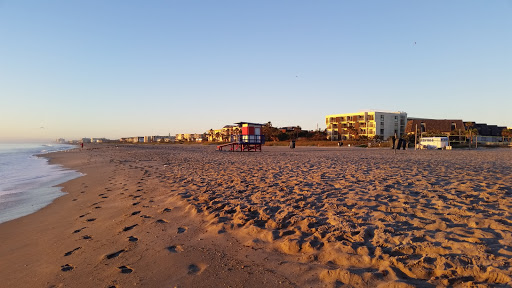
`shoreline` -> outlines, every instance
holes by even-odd
[[[0,276],[10,286],[132,287],[136,285],[194,287],[215,287],[226,285],[237,287],[280,286],[288,287],[319,286],[334,287],[341,284],[356,286],[441,286],[470,284],[511,285],[512,268],[512,220],[511,155],[508,150],[454,151],[401,151],[395,155],[387,149],[334,149],[318,147],[303,147],[293,150],[283,147],[266,147],[262,153],[242,153],[220,152],[209,146],[129,146],[93,145],[83,151],[58,152],[48,155],[50,161],[87,174],[60,185],[67,194],[35,213],[0,225],[0,259]]]
[[[12,159],[25,162],[21,163],[19,167],[14,167],[14,172],[7,172],[7,183],[6,190],[0,194],[0,209],[2,212],[0,215],[0,223],[4,223],[36,212],[53,202],[55,199],[64,195],[59,186],[60,184],[80,176],[81,174],[74,170],[68,169],[58,164],[51,164],[45,156],[49,152],[44,150],[40,151],[30,151],[14,153],[15,156],[7,154],[10,160],[8,160],[8,166],[12,165]],[[8,177],[12,177],[19,174],[21,178],[18,178],[14,181]],[[55,151],[66,151],[71,149],[60,148]],[[31,150],[37,150],[34,146]],[[23,156],[26,156],[26,160]]]

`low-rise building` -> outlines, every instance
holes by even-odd
[[[335,141],[354,139],[357,139],[363,136],[370,138],[388,139],[396,134],[398,137],[405,133],[405,128],[407,120],[407,112],[393,112],[371,111],[362,111],[364,112],[341,114],[326,115],[326,130],[328,139]]]
[[[90,138],[90,142],[93,143],[104,143],[109,142],[109,140],[105,138]]]
[[[504,126],[491,125],[483,123],[477,123],[469,121],[470,122],[464,122],[465,126],[468,128],[473,128],[477,130],[478,131],[478,135],[483,136],[492,136],[501,137],[502,135],[502,131],[507,128]]]
[[[230,142],[233,135],[240,135],[240,129],[238,126],[234,125],[225,125],[223,128],[219,129],[212,129],[205,133],[209,142]]]
[[[302,130],[300,126],[286,126],[288,127],[282,127],[278,129],[283,133],[294,132],[301,132]]]
[[[458,119],[437,119],[415,118],[411,118],[407,121],[406,130],[406,134],[416,134],[416,128],[418,135],[422,135],[424,133],[443,134],[448,136],[453,134],[457,134],[464,135],[465,130],[465,126],[462,120]]]
[[[202,142],[204,137],[203,138],[203,134],[199,134],[195,133],[197,134],[176,134],[175,139],[176,141],[180,141],[197,142]]]

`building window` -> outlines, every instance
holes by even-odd
[[[451,124],[451,131],[456,130],[456,124],[457,123],[453,122]]]
[[[384,122],[380,122],[380,125],[383,126],[384,126]]]
[[[426,132],[425,122],[424,124],[423,121],[420,125],[420,133],[422,133]]]
[[[382,121],[384,121],[384,115],[380,115],[381,122]]]
[[[383,137],[384,133],[384,129],[380,129],[380,135],[382,135]]]

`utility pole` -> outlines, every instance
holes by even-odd
[[[396,142],[397,138],[397,134],[396,132],[394,133],[393,146],[394,150],[394,154],[396,154],[396,145],[397,147]]]
[[[415,132],[414,137],[415,135],[415,150],[417,150],[417,123],[415,127]]]
[[[469,149],[471,149],[472,136],[472,132],[470,129],[470,136],[469,145]]]

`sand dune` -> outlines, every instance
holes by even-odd
[[[83,151],[53,154],[53,160],[79,169],[88,175],[66,183],[65,190],[71,193],[36,214],[0,225],[0,231],[8,231],[11,236],[0,232],[0,257],[16,264],[0,267],[2,278],[7,274],[11,285],[17,281],[38,286],[112,286],[122,287],[138,285],[200,287],[218,287],[224,285],[237,287],[286,286],[334,287],[339,286],[370,287],[415,287],[491,285],[512,285],[512,149],[433,151],[400,151],[395,154],[387,149],[328,148],[302,147],[292,150],[282,147],[265,147],[262,153],[242,153],[220,152],[209,146],[115,146],[99,145]],[[48,267],[32,270],[38,279],[23,280],[18,251],[37,254],[37,264]],[[19,239],[38,226],[28,222],[50,223],[34,229],[43,239],[25,240],[25,244],[37,243],[40,255],[19,243]]]

